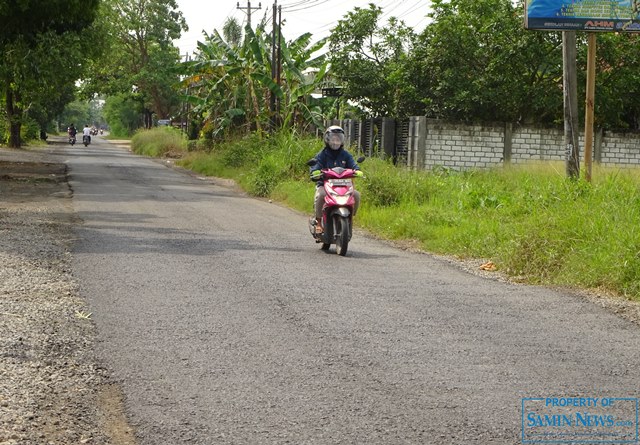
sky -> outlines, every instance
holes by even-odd
[[[384,24],[391,15],[402,20],[417,31],[421,31],[428,22],[426,16],[430,10],[430,0],[278,0],[278,5],[282,6],[283,34],[287,40],[291,40],[307,32],[311,32],[316,40],[329,35],[331,29],[349,12],[353,11],[355,7],[367,8],[370,2],[382,7]],[[250,3],[252,9],[251,16],[252,25],[257,23],[266,15],[272,18],[273,1],[243,0],[239,2],[240,9],[237,8],[238,0],[177,0],[178,7],[187,21],[190,30],[174,43],[180,48],[181,54],[192,53],[197,47],[197,40],[204,40],[202,29],[210,33],[216,28],[221,34],[224,23],[228,17],[235,17],[244,26],[247,19],[247,8]]]

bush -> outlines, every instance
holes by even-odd
[[[31,119],[27,119],[21,126],[21,137],[20,135],[22,141],[36,140],[40,140],[40,127],[38,123]]]
[[[187,143],[180,131],[171,127],[157,127],[150,130],[139,130],[132,139],[132,149],[135,153],[153,157],[164,157],[181,158],[187,151]]]

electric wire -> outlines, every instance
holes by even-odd
[[[286,23],[292,24],[295,19],[297,26],[304,22],[305,32],[309,32],[318,37],[327,35],[345,15],[356,7],[367,9],[370,2],[363,1],[325,0],[275,0],[282,11],[283,30],[287,29]],[[415,2],[408,0],[381,0],[377,3],[383,12],[381,16],[382,22],[387,22],[389,18],[393,16],[400,20],[409,17],[421,8],[429,10],[430,2],[426,0],[419,0]],[[322,8],[330,8],[337,11],[335,20],[328,23],[325,21],[321,23],[320,14],[314,14],[313,11],[319,11]],[[225,17],[237,17],[244,28],[248,18],[246,13],[238,18],[238,9],[234,3],[231,11]],[[264,17],[271,17],[273,13],[273,3],[266,0],[264,7]],[[428,17],[422,17],[418,23],[423,23]],[[413,24],[412,27],[416,28],[419,24]],[[348,7],[345,3],[353,5]]]

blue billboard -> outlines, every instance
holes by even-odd
[[[575,30],[594,31],[625,32],[640,32],[640,0],[525,0],[525,29],[563,31]]]

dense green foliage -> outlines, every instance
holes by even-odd
[[[112,137],[129,137],[134,134],[136,130],[142,126],[141,122],[142,108],[141,103],[129,94],[123,93],[109,96],[106,101],[103,110],[104,116],[109,125]]]
[[[193,107],[193,119],[200,123],[202,136],[211,139],[219,139],[232,133],[263,132],[275,126],[287,128],[303,128],[322,122],[322,115],[311,98],[311,94],[323,79],[327,66],[323,56],[314,54],[324,46],[324,41],[312,43],[312,35],[308,33],[288,42],[282,37],[277,45],[281,54],[282,65],[279,84],[274,77],[272,71],[276,63],[273,56],[274,42],[274,33],[267,33],[264,22],[255,29],[245,27],[244,39],[238,44],[238,29],[230,22],[225,28],[229,42],[217,30],[200,43],[194,61],[184,64],[184,70],[188,75],[183,84],[188,91],[189,100]],[[308,75],[308,70],[313,70],[313,76]]]
[[[84,79],[83,90],[85,95],[89,96],[94,93],[113,95],[128,95],[122,100],[139,102],[138,110],[140,114],[139,125],[149,128],[153,125],[154,115],[159,119],[171,118],[178,110],[180,106],[179,92],[177,85],[179,81],[178,68],[181,56],[173,43],[187,27],[184,19],[178,10],[176,0],[103,0],[101,10],[100,20],[104,25],[104,40],[108,57],[93,60],[89,72]]]
[[[561,36],[559,32],[528,31],[523,28],[524,3],[508,0],[433,0],[429,15],[430,22],[419,35],[392,19],[386,24],[380,23],[384,11],[373,5],[348,12],[333,30],[330,39],[330,75],[336,83],[344,86],[345,97],[361,106],[367,115],[396,117],[425,115],[436,118],[477,121],[503,121],[536,124],[557,124],[563,121],[562,75],[563,71]],[[596,124],[604,128],[640,128],[640,95],[636,94],[640,70],[637,43],[640,36],[632,33],[598,33],[596,94]],[[578,97],[585,97],[586,41],[584,33],[578,33]],[[580,101],[580,118],[584,116],[584,101]]]
[[[82,127],[86,124],[100,128],[104,127],[106,123],[103,116],[103,110],[100,101],[94,100],[89,101],[77,100],[67,104],[63,112],[58,115],[58,122],[62,131],[67,128],[72,123],[78,127]]]
[[[84,59],[73,55],[93,56],[100,46],[95,44],[97,37],[93,24],[98,5],[98,0],[83,1],[73,0],[33,0],[0,4],[0,52],[2,59],[0,66],[0,103],[3,111],[0,115],[6,122],[4,126],[7,131],[0,139],[8,140],[10,147],[21,147],[21,125],[37,125],[42,129],[47,128],[47,123],[73,99],[74,84],[84,69]]]
[[[617,33],[604,33],[597,36],[597,77],[595,111],[596,125],[607,128],[640,129],[640,53],[638,49],[640,42],[640,36],[636,33],[627,34]],[[586,46],[581,44],[579,53],[580,68],[578,72],[580,78],[579,85],[585,85],[586,61]]]
[[[523,30],[522,7],[516,7],[508,0],[449,1],[435,0],[433,4],[432,23],[420,36],[411,60],[411,69],[423,95],[426,115],[442,118],[469,120],[549,123],[562,118],[562,74],[561,41],[559,33],[539,33]]]
[[[254,28],[242,29],[234,19],[227,20],[222,30],[205,36],[193,58],[183,63],[173,42],[187,26],[175,0],[90,0],[0,2],[0,48],[4,57],[0,66],[0,117],[5,121],[3,138],[17,147],[22,123],[48,128],[53,119],[60,120],[64,106],[77,99],[113,96],[110,115],[117,119],[111,124],[122,136],[140,127],[150,128],[158,118],[188,121],[190,138],[202,137],[209,144],[237,134],[266,133],[275,128],[311,129],[327,118],[340,117],[426,115],[430,117],[474,121],[503,121],[538,124],[557,124],[563,121],[562,98],[562,65],[560,32],[530,32],[523,28],[524,3],[507,0],[434,0],[428,14],[430,22],[419,34],[375,5],[344,12],[327,39],[318,41],[309,32],[288,41],[266,18]],[[637,50],[638,34],[602,33],[598,37],[596,97],[596,124],[606,129],[640,129],[640,96],[637,92],[640,61]],[[585,35],[578,34],[578,96],[584,97],[586,52]],[[323,87],[342,87],[343,97],[316,97]],[[274,73],[277,52],[281,54],[280,80]]]
[[[421,108],[420,97],[413,88],[417,84],[406,76],[406,64],[416,37],[413,31],[392,17],[387,26],[381,27],[377,24],[384,11],[371,3],[368,8],[356,8],[345,16],[332,31],[329,42],[331,73],[343,84],[345,96],[361,105],[372,116],[391,116],[402,117],[416,114]]]
[[[0,44],[14,41],[18,39],[34,40],[42,33],[53,32],[59,35],[68,32],[79,32],[94,20],[99,0],[50,0],[8,1],[0,2],[0,22],[2,26],[0,30]]]

